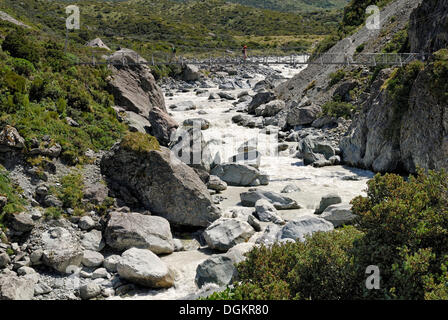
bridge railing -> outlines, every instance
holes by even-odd
[[[210,55],[208,59],[190,57],[164,52],[154,52],[141,58],[136,52],[135,57],[128,53],[118,53],[108,54],[103,51],[92,50],[90,56],[76,64],[101,65],[101,64],[110,65],[130,65],[135,64],[158,65],[181,64],[179,65],[192,64],[208,66],[216,65],[261,64],[267,65],[278,64],[301,65],[315,64],[328,65],[356,65],[375,66],[379,65],[400,66],[407,64],[415,60],[420,60],[425,61],[430,57],[426,54],[418,53],[365,53],[350,55],[344,52],[336,53],[324,53],[311,59],[307,53],[282,56],[276,56],[250,55],[244,60],[242,53],[232,52],[223,52],[222,55]]]

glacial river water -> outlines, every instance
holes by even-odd
[[[342,166],[335,166],[320,168],[315,168],[311,166],[304,166],[302,160],[294,157],[293,150],[297,144],[295,141],[290,143],[291,150],[269,155],[272,146],[264,147],[260,144],[258,151],[262,154],[260,166],[260,170],[270,175],[270,185],[257,187],[259,188],[279,192],[286,185],[294,183],[301,191],[285,194],[295,200],[301,205],[302,209],[278,211],[284,219],[292,220],[299,216],[313,213],[323,195],[330,193],[336,193],[340,195],[344,203],[348,203],[353,198],[364,193],[367,180],[373,176],[373,172]],[[237,148],[247,140],[256,137],[263,139],[263,135],[258,128],[251,129],[233,124],[231,119],[237,112],[231,109],[231,101],[208,100],[209,94],[201,97],[192,92],[180,93],[176,92],[173,97],[165,97],[167,106],[181,101],[193,101],[198,108],[188,111],[176,111],[170,110],[175,120],[181,124],[187,118],[204,118],[210,122],[210,128],[202,131],[206,141],[215,140],[223,140],[227,143],[220,146],[222,153],[229,157],[236,154]],[[194,282],[197,265],[206,259],[211,253],[206,250],[195,250],[174,253],[161,258],[176,271],[176,282],[173,288],[161,290],[149,290],[128,298],[131,299],[181,299],[198,291]],[[221,192],[224,199],[219,205],[223,212],[234,206],[239,206],[240,199],[239,194],[250,188],[242,187],[228,187],[227,191]],[[301,70],[289,68],[287,65],[275,67],[288,79]],[[238,89],[230,91],[235,96],[244,89]],[[217,88],[208,89],[209,93],[222,91]],[[255,83],[264,77],[259,75],[252,81]],[[357,177],[346,181],[346,176]],[[255,93],[248,89],[250,94]],[[254,237],[249,241],[255,241]]]

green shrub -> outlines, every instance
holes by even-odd
[[[355,106],[349,103],[342,102],[336,101],[332,101],[325,103],[322,107],[322,115],[326,115],[337,118],[342,117],[348,119],[352,117],[352,114],[355,109]]]
[[[352,201],[354,213],[360,216],[358,223],[365,236],[355,244],[353,254],[359,273],[369,265],[377,265],[381,272],[381,290],[364,290],[363,294],[367,298],[419,299],[441,297],[448,300],[448,289],[446,285],[448,276],[447,268],[448,258],[448,174],[443,171],[438,173],[433,171],[426,173],[420,169],[416,177],[410,176],[407,182],[402,177],[392,174],[378,175],[368,182],[367,197],[357,197]]]
[[[123,138],[120,145],[125,149],[136,152],[141,153],[146,153],[153,150],[160,150],[160,146],[156,138],[150,135],[144,133],[138,132],[131,132],[126,135]]]
[[[4,169],[0,169],[0,195],[7,197],[7,203],[0,213],[0,225],[1,227],[3,220],[6,215],[19,213],[24,211],[27,203],[21,196],[21,191],[18,186],[12,183],[12,182],[9,178],[8,172]]]
[[[247,259],[238,265],[238,270],[241,283],[236,283],[233,289],[229,289],[221,293],[217,293],[208,298],[215,300],[220,299],[254,300],[267,299],[281,300],[286,299],[349,299],[358,285],[352,282],[354,278],[352,261],[348,253],[352,247],[355,240],[363,235],[353,227],[345,227],[345,228],[326,233],[322,232],[315,233],[312,237],[308,237],[305,243],[299,242],[295,243],[275,244],[270,247],[260,246],[247,253]]]
[[[346,74],[347,73],[343,70],[345,69],[340,69],[330,74],[330,79],[329,86],[331,87],[338,83],[345,78]]]
[[[61,186],[55,187],[50,191],[54,194],[62,201],[65,208],[76,208],[81,206],[81,201],[84,195],[83,191],[84,189],[83,176],[80,174],[73,173],[62,177],[60,181]]]
[[[12,63],[14,71],[18,74],[27,77],[31,76],[36,70],[33,64],[27,60],[19,58],[15,58]]]
[[[49,207],[48,209],[47,207],[44,213],[44,216],[48,219],[58,219],[62,217],[63,213],[62,209],[57,207]]]
[[[35,46],[35,43],[29,40],[28,36],[25,33],[22,28],[16,30],[9,33],[6,37],[2,44],[2,49],[9,52],[13,57],[25,59],[33,63],[37,63],[39,60],[39,53]]]

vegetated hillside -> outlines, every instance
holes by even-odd
[[[300,12],[313,11],[324,10],[341,9],[347,4],[349,0],[285,0],[281,1],[273,0],[230,0],[228,1],[244,5],[256,7],[287,12],[295,11]]]
[[[167,50],[173,45],[177,46],[185,52],[197,51],[204,47],[206,52],[211,48],[238,48],[244,43],[249,43],[251,48],[275,47],[296,47],[302,50],[309,50],[315,41],[335,28],[341,15],[335,12],[324,11],[315,13],[297,14],[266,10],[229,3],[222,0],[196,1],[182,3],[166,0],[94,1],[71,1],[70,4],[78,4],[81,9],[81,30],[70,33],[71,40],[82,43],[100,36],[110,46],[123,46],[135,49],[143,54],[156,51]],[[1,9],[22,20],[27,21],[48,32],[64,35],[66,1],[23,0],[19,2],[12,0],[5,0],[0,5]],[[258,42],[259,36],[267,37],[270,41]],[[298,37],[285,40],[278,36]]]

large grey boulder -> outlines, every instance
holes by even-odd
[[[83,258],[83,251],[76,236],[63,227],[54,227],[41,234],[41,247],[43,251],[42,259],[44,264],[62,273],[71,273],[73,267],[79,267]]]
[[[164,217],[171,223],[179,225],[206,227],[212,222],[220,217],[220,211],[214,204],[206,187],[194,170],[179,160],[171,154],[169,149],[162,147],[158,150],[141,152],[124,147],[119,142],[103,158],[101,164],[102,171],[109,179],[112,189],[126,188],[148,209],[154,214]]]
[[[97,267],[101,266],[104,260],[104,256],[100,253],[95,251],[87,250],[84,252],[82,263],[85,267]]]
[[[332,223],[336,227],[349,224],[357,217],[352,212],[350,204],[340,204],[336,204],[328,206],[319,217],[324,219]]]
[[[235,163],[226,163],[218,165],[211,170],[211,174],[218,176],[221,180],[225,181],[228,185],[235,186],[250,186],[267,185],[269,181],[268,182],[268,177],[255,168],[248,165],[241,164]]]
[[[153,107],[149,112],[148,118],[151,126],[149,130],[149,133],[154,136],[158,139],[159,143],[165,146],[171,141],[171,137],[178,127],[178,123],[167,113],[159,107]]]
[[[259,199],[264,199],[270,202],[275,208],[279,210],[294,209],[300,209],[301,207],[296,201],[290,198],[278,193],[272,191],[268,191],[256,189],[252,189],[247,192],[240,193],[241,202],[243,206],[250,207],[254,207]]]
[[[121,251],[129,249],[133,247],[150,250],[156,254],[161,254],[172,253],[174,250],[174,245],[169,223],[167,220],[161,217],[144,215],[138,213],[112,212],[106,227],[105,232],[106,243],[113,248]]]
[[[287,239],[291,239],[295,241],[305,241],[305,236],[310,235],[316,232],[321,231],[325,232],[333,230],[334,228],[333,224],[321,218],[310,216],[302,216],[293,221],[288,222],[279,232],[277,235],[277,240]]]
[[[213,175],[211,175],[207,184],[207,186],[208,188],[219,192],[227,189],[227,183],[223,181],[218,177]]]
[[[255,95],[250,103],[249,102],[248,108],[248,112],[253,114],[254,112],[255,114],[255,109],[262,105],[263,104],[269,103],[271,101],[275,99],[275,94],[269,91],[263,91],[265,92],[260,92]]]
[[[200,79],[201,75],[201,74],[198,67],[194,65],[188,64],[184,67],[182,74],[182,80],[187,81],[195,81]]]
[[[279,233],[282,227],[280,225],[276,224],[268,224],[260,237],[257,238],[256,243],[262,245],[268,246],[273,244],[278,241],[277,240],[277,236]]]
[[[275,207],[274,206],[269,200],[265,199],[260,199],[256,201],[255,206],[256,212],[255,214],[258,219],[263,222],[271,222],[279,224],[283,224],[284,220],[279,216]]]
[[[102,232],[98,230],[90,230],[92,231],[83,234],[81,240],[81,245],[87,250],[97,251],[101,251],[104,247],[105,245],[104,241],[102,237]]]
[[[300,141],[298,147],[298,156],[303,158],[304,164],[307,165],[313,164],[321,162],[327,162],[328,165],[331,165],[330,159],[335,155],[335,151],[329,143],[320,141],[315,137],[309,136]]]
[[[37,281],[31,277],[27,277],[25,276],[19,277],[13,274],[0,274],[0,300],[31,300],[34,295],[34,286],[36,285]]]
[[[314,105],[310,105],[301,107],[292,107],[289,111],[287,117],[287,124],[291,126],[302,125],[307,125],[312,123],[318,116],[322,110],[320,106]]]
[[[215,249],[221,251],[226,251],[232,247],[240,243],[245,242],[256,232],[247,222],[235,219],[222,218],[216,221],[205,230],[203,234],[205,240],[210,248]]]
[[[135,248],[131,248],[123,253],[120,260],[117,265],[117,271],[120,277],[131,282],[144,286],[152,288],[166,288],[171,287],[174,283],[174,278],[173,273],[166,264],[162,260],[149,250]]]
[[[11,259],[7,253],[0,253],[0,269],[2,269],[6,267],[11,261]]]
[[[196,272],[195,282],[199,288],[203,287],[205,284],[210,283],[219,284],[217,285],[223,286],[231,284],[237,277],[237,271],[233,261],[229,257],[222,255],[216,255],[218,256],[213,256],[198,265]]]
[[[24,213],[20,213],[16,214],[12,214],[10,217],[10,223],[13,229],[19,232],[28,232],[32,230],[34,226],[34,222],[30,214]]]
[[[274,116],[284,109],[285,107],[285,102],[282,100],[273,100],[265,104],[261,105],[255,109],[255,113],[257,116],[270,117]]]
[[[122,49],[112,54],[108,59],[113,74],[108,80],[109,91],[113,94],[116,106],[126,111],[136,113],[149,121],[151,133],[157,138],[162,145],[166,145],[169,141],[172,130],[178,126],[176,122],[168,115],[162,90],[157,84],[148,66],[138,62],[147,62],[137,53],[129,49]],[[144,121],[143,126],[144,131],[147,125]]]
[[[144,64],[135,64],[138,62],[146,62],[138,53],[129,49],[121,49],[110,56],[108,60],[111,64],[112,75],[109,80],[109,88],[114,97],[115,104],[123,109],[137,113],[147,118],[151,109],[157,107],[166,112],[163,93],[159,86],[157,85],[149,67]],[[121,62],[125,62],[124,66]]]
[[[338,194],[332,193],[325,195],[321,198],[319,206],[315,211],[315,214],[321,214],[325,209],[331,205],[341,203],[342,201],[341,197]]]

